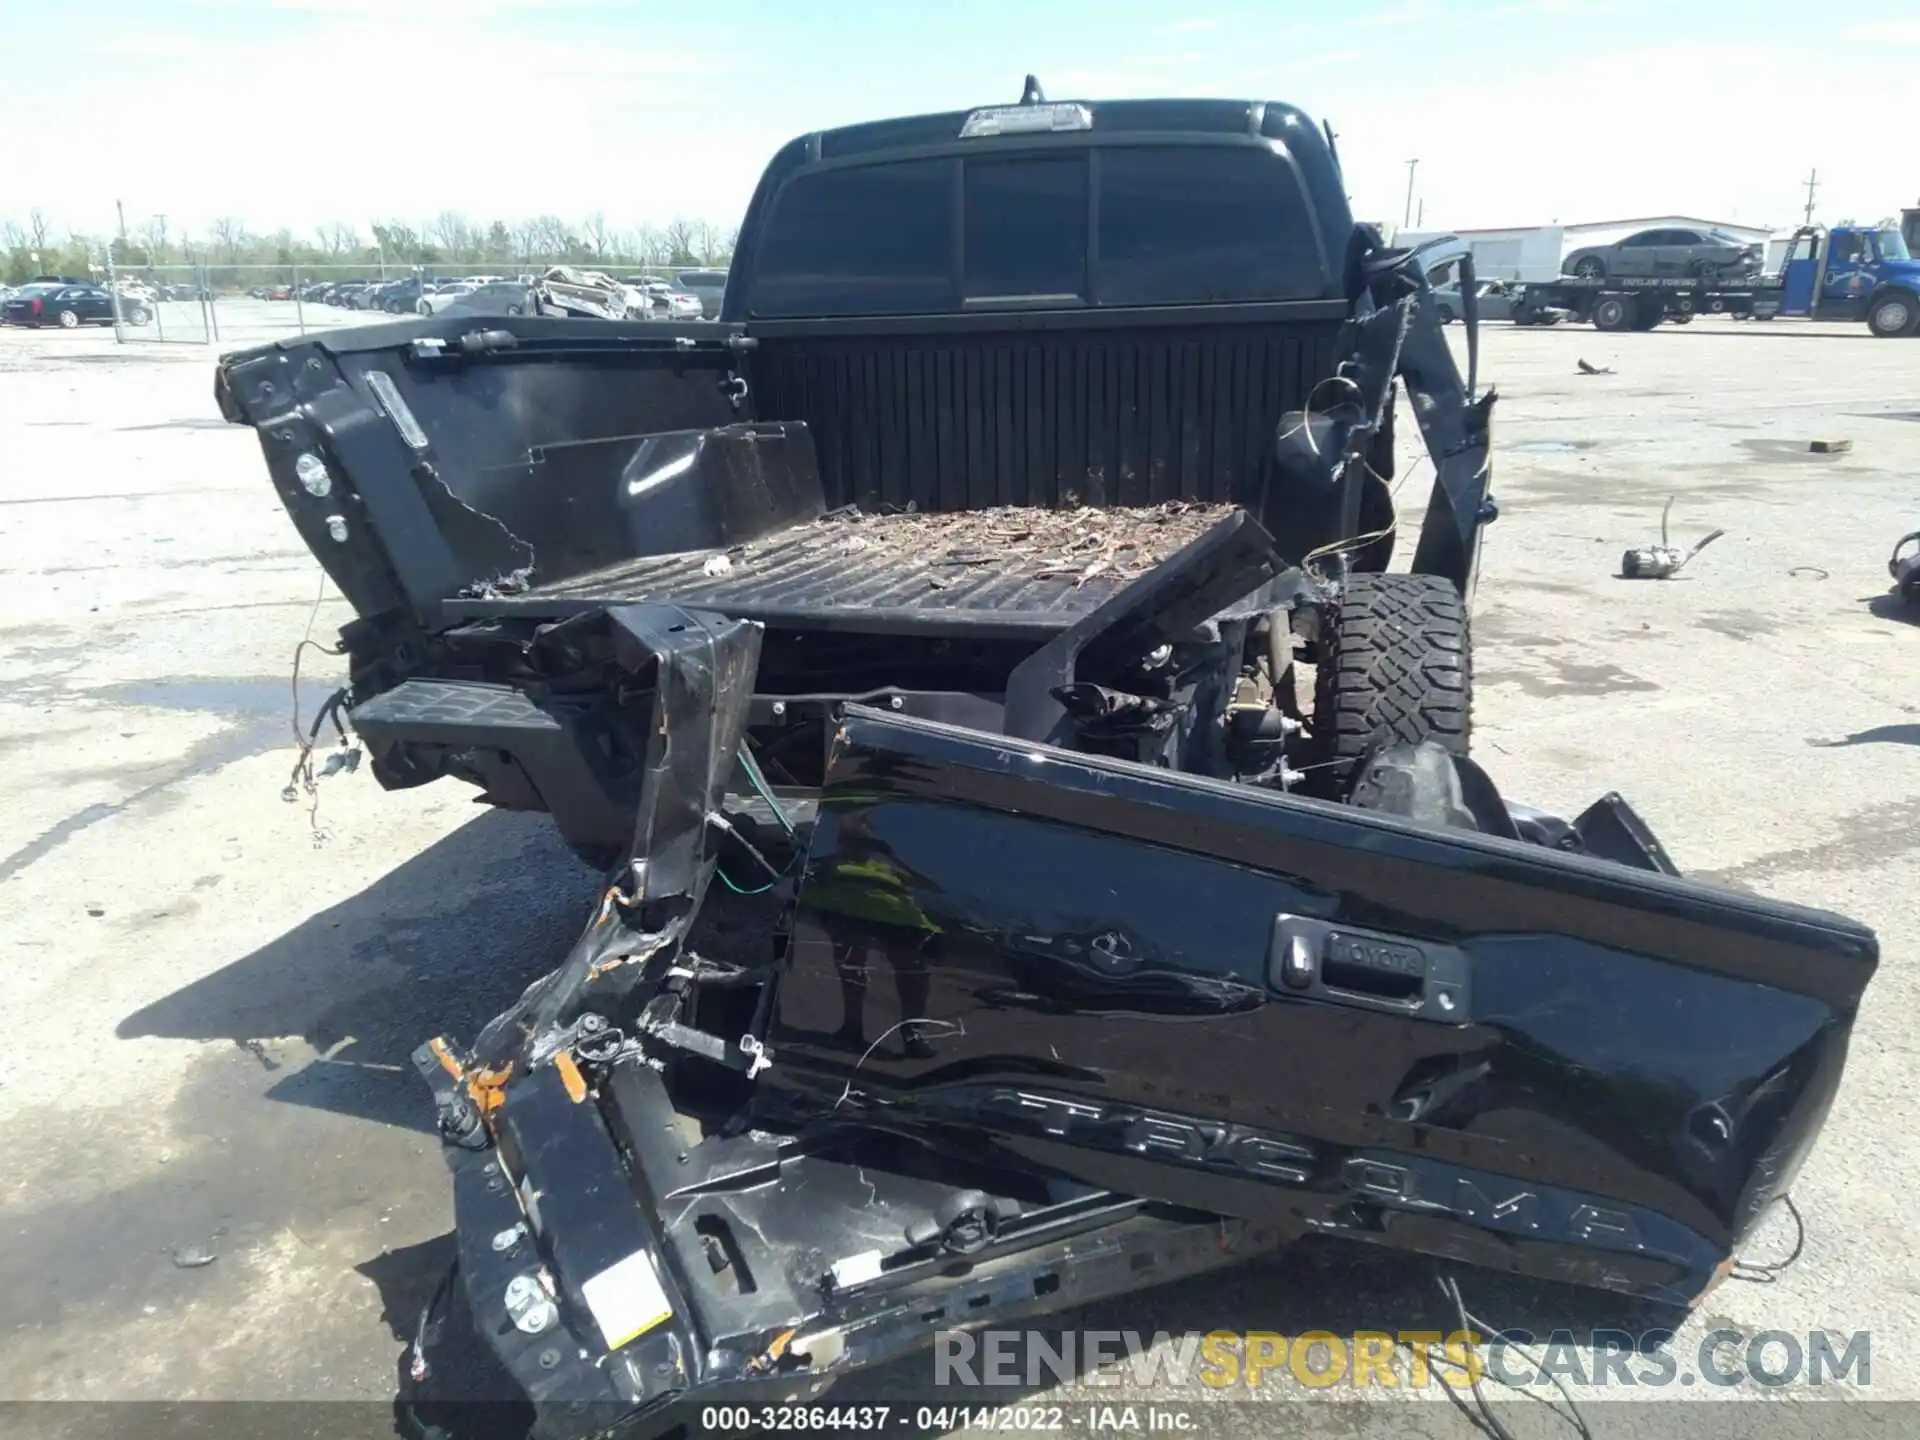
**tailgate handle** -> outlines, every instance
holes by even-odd
[[[1443,1023],[1464,1023],[1472,1018],[1468,955],[1455,947],[1283,913],[1275,917],[1269,953],[1269,986],[1283,993]]]

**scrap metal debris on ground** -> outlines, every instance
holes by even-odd
[[[1585,375],[1610,375],[1615,373],[1611,367],[1600,367],[1592,365],[1582,358],[1577,361],[1579,372]]]
[[[1622,558],[1620,578],[1661,579],[1672,578],[1706,547],[1725,533],[1724,529],[1714,529],[1688,550],[1682,551],[1670,544],[1668,536],[1668,518],[1675,498],[1671,496],[1662,511],[1662,536],[1660,545],[1627,550]]]
[[[1810,453],[1836,455],[1848,453],[1852,448],[1852,439],[1815,439],[1809,444]]]

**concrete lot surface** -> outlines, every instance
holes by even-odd
[[[387,795],[364,772],[323,782],[316,816],[280,798],[292,762],[290,661],[305,634],[328,643],[349,613],[329,594],[267,484],[253,433],[222,424],[211,399],[212,352],[198,347],[115,346],[109,333],[0,332],[0,1135],[0,1400],[363,1399],[354,1423],[380,1433],[402,1342],[447,1256],[450,1203],[425,1096],[404,1060],[432,1032],[468,1037],[567,946],[594,886],[538,819],[478,811],[451,782]],[[1808,1227],[1804,1255],[1774,1283],[1722,1286],[1672,1343],[1684,1362],[1708,1329],[1871,1332],[1871,1384],[1670,1389],[1666,1398],[1920,1400],[1920,1254],[1912,1212],[1920,1165],[1911,1101],[1920,909],[1920,632],[1886,602],[1885,553],[1920,515],[1920,344],[1870,340],[1859,327],[1704,323],[1647,334],[1489,328],[1480,373],[1495,386],[1499,520],[1488,533],[1476,603],[1476,753],[1510,795],[1572,813],[1609,788],[1629,795],[1688,873],[1861,917],[1885,946],[1826,1134],[1793,1190]],[[1059,1321],[1062,1326],[1170,1331],[1453,1328],[1425,1270],[1398,1257],[1322,1246]],[[1674,1319],[1582,1293],[1462,1271],[1468,1303],[1499,1325],[1644,1330]],[[1670,584],[1614,579],[1623,549],[1655,541],[1667,496],[1677,539],[1728,532]],[[1392,1413],[1394,1433],[1455,1433],[1460,1416],[1434,1391]],[[1588,1391],[1596,1435],[1658,1430],[1667,1421]],[[1034,1397],[1072,1406],[1170,1398],[1129,1383],[1117,1391],[1080,1384]],[[1326,1397],[1294,1386],[1307,1428],[1375,1429]],[[307,651],[302,713],[339,680],[338,661]],[[13,1411],[11,1432],[73,1433],[75,1411]],[[1785,1253],[1792,1235],[1778,1214],[1756,1239],[1756,1259]],[[1552,1417],[1531,1405],[1506,1417],[1521,1436],[1554,1434]],[[1226,1428],[1271,1434],[1269,1411],[1234,1408]],[[1810,455],[1814,438],[1851,438],[1850,454]]]

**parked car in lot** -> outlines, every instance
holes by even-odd
[[[414,307],[421,315],[438,313],[479,287],[479,282],[462,280],[444,282],[424,288]]]
[[[1759,270],[1762,257],[1761,246],[1722,231],[1672,228],[1642,231],[1611,244],[1575,249],[1563,259],[1561,272],[1581,278],[1626,277],[1695,277],[1703,279],[1725,279]]]
[[[364,307],[396,314],[414,312],[423,292],[423,282],[417,277],[409,277],[387,282],[369,294]]]
[[[622,282],[644,296],[651,318],[680,320],[701,318],[703,304],[696,295],[658,277],[634,276]]]
[[[55,325],[70,329],[86,324],[112,324],[114,320],[114,297],[108,290],[95,284],[33,283],[20,288],[4,304],[5,323],[32,326]],[[142,327],[152,320],[152,310],[146,302],[122,298],[120,305],[121,317],[128,323]]]
[[[723,269],[690,269],[676,272],[673,279],[676,286],[698,298],[701,304],[701,313],[704,318],[714,318],[718,316],[727,284],[728,272]]]
[[[474,288],[466,293],[454,297],[437,312],[446,315],[519,315],[536,313],[530,287],[516,281],[494,281]]]
[[[1525,285],[1498,279],[1478,280],[1475,287],[1476,313],[1478,320],[1507,321],[1519,324],[1556,324],[1566,316],[1566,311],[1527,303]],[[1456,280],[1435,287],[1436,307],[1443,325],[1464,317],[1465,310],[1460,281]]]

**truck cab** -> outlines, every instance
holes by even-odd
[[[1874,335],[1887,338],[1911,336],[1920,330],[1920,262],[1916,262],[1901,231],[1891,227],[1836,226],[1829,230],[1812,225],[1794,232],[1781,273],[1780,314],[1818,319],[1865,320]]]

